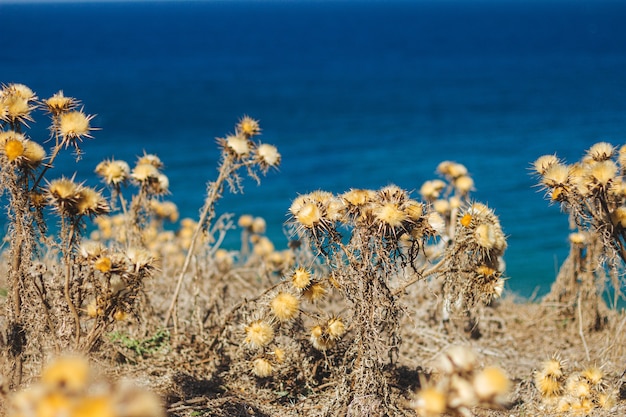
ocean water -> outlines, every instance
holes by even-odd
[[[111,156],[132,162],[145,151],[158,154],[166,165],[172,196],[183,216],[196,217],[203,202],[206,182],[215,178],[218,153],[214,138],[232,132],[234,124],[244,113],[262,121],[262,141],[275,144],[284,158],[279,171],[269,173],[260,186],[246,180],[244,195],[226,195],[217,211],[264,216],[268,223],[268,233],[279,248],[287,245],[282,227],[292,198],[318,188],[339,193],[355,187],[377,188],[393,183],[416,192],[424,181],[435,177],[435,168],[442,159],[466,164],[476,183],[475,199],[494,207],[509,238],[506,256],[508,288],[522,295],[547,292],[567,251],[568,220],[558,207],[549,205],[535,186],[528,167],[540,154],[555,153],[572,163],[597,140],[622,145],[626,134],[626,3],[615,1],[474,1],[470,0],[418,1],[239,1],[50,4],[0,3],[0,83],[23,82],[45,98],[60,90],[83,101],[86,113],[97,114],[95,139],[83,142],[83,159],[75,165],[69,152],[58,161],[54,174],[72,175],[93,185],[99,184],[92,171],[98,162]],[[49,137],[42,116],[30,136],[42,141]]]

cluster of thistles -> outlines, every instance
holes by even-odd
[[[567,374],[564,368],[564,362],[556,356],[542,363],[541,369],[537,370],[534,375],[534,384],[541,394],[541,398],[545,405],[555,408],[559,412],[573,412],[586,415],[596,408],[609,409],[615,405],[615,397],[608,387],[604,373],[600,368],[592,366]]]
[[[454,346],[441,353],[436,368],[438,374],[436,379],[423,384],[422,388],[417,392],[412,402],[412,406],[420,417],[436,417],[445,413],[456,416],[468,417],[472,415],[471,409],[477,406],[489,408],[498,408],[503,406],[510,387],[510,381],[503,371],[496,367],[486,367],[482,370],[477,369],[477,359],[475,353],[470,348],[459,346]]]

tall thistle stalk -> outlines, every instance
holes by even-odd
[[[207,193],[202,210],[192,236],[190,245],[180,272],[178,276],[177,283],[172,298],[164,319],[164,325],[168,326],[175,313],[184,278],[188,270],[195,252],[201,233],[206,233],[215,217],[215,205],[222,195],[225,185],[229,185],[232,192],[242,192],[243,190],[239,173],[241,169],[246,168],[248,176],[260,183],[257,169],[264,173],[271,167],[277,167],[280,162],[280,155],[274,146],[266,144],[257,144],[252,139],[260,133],[260,128],[258,122],[245,115],[236,126],[234,135],[229,135],[224,138],[218,138],[217,142],[221,148],[221,161],[219,166],[217,179],[207,185]],[[176,327],[176,319],[173,323]]]

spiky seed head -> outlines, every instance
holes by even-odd
[[[260,134],[261,130],[258,120],[256,120],[246,115],[244,115],[239,121],[236,127],[237,131],[242,134],[248,138]]]
[[[408,200],[401,206],[409,221],[414,222],[414,223],[421,219],[421,218],[424,213],[424,205],[418,201],[412,200]]]
[[[256,153],[257,159],[262,168],[266,168],[275,167],[279,165],[281,161],[281,156],[276,147],[272,145],[268,144],[261,144],[256,148]]]
[[[556,378],[542,370],[543,371],[536,372],[534,376],[534,383],[536,387],[544,398],[551,399],[557,397],[561,395],[563,391],[563,387],[560,378]]]
[[[56,115],[66,112],[74,108],[78,105],[78,101],[72,97],[68,97],[64,96],[63,91],[59,91],[49,98],[44,100],[44,104],[47,108],[50,113]]]
[[[151,181],[157,180],[160,173],[157,168],[153,165],[149,163],[138,163],[133,169],[131,173],[131,178],[140,183],[145,183]]]
[[[472,178],[466,175],[462,175],[454,180],[454,186],[461,195],[467,195],[469,192],[474,190],[474,182]]]
[[[393,203],[402,204],[408,197],[407,191],[396,185],[391,184],[380,189],[377,194],[378,200],[384,203],[388,202]]]
[[[31,140],[26,140],[24,143],[24,147],[23,156],[26,163],[31,167],[36,167],[42,162],[46,155],[46,151],[42,146],[35,142]]]
[[[284,349],[277,347],[271,352],[274,362],[279,364],[284,362],[286,355],[286,353]]]
[[[126,255],[128,260],[133,267],[135,272],[139,272],[145,270],[151,270],[154,266],[155,259],[152,255],[148,250],[141,247],[132,246],[126,250]]]
[[[69,393],[76,394],[83,392],[86,388],[90,377],[90,371],[88,362],[85,358],[77,356],[65,356],[56,359],[44,369],[41,378],[41,382],[47,387],[52,390],[58,390]]]
[[[3,120],[14,122],[25,123],[33,120],[30,114],[34,108],[28,101],[30,100],[12,92],[5,92],[5,94],[0,95],[0,108],[4,109],[0,114]]]
[[[264,234],[266,231],[266,222],[264,218],[260,217],[256,217],[253,222],[252,227],[252,232],[258,234]]]
[[[405,212],[401,210],[397,203],[384,203],[384,204],[375,206],[372,211],[375,218],[378,222],[389,227],[393,229],[396,228],[401,227],[406,220],[407,220],[407,216]]]
[[[454,162],[449,165],[448,169],[448,173],[447,173],[451,178],[456,179],[462,176],[464,176],[468,174],[468,170],[467,169],[464,165],[459,163]]]
[[[51,181],[47,186],[47,193],[52,203],[61,211],[68,212],[75,209],[74,205],[79,198],[80,186],[71,179],[63,178],[65,177]]]
[[[419,416],[426,417],[437,417],[443,414],[447,408],[447,396],[443,391],[435,387],[425,387],[418,392],[411,404]]]
[[[303,290],[302,294],[308,301],[312,302],[316,302],[320,300],[327,294],[327,290],[325,285],[321,282],[317,281],[312,281],[309,286],[308,286]]]
[[[507,393],[510,387],[510,382],[507,376],[500,368],[494,367],[486,367],[475,375],[473,379],[473,385],[476,393],[480,400],[490,402],[499,397]]]
[[[151,154],[143,152],[145,153],[137,159],[136,165],[144,164],[148,164],[152,165],[156,168],[159,169],[163,168],[164,165],[162,161],[156,154]]]
[[[101,193],[94,189],[89,187],[80,187],[77,197],[75,205],[77,213],[81,215],[95,216],[107,213],[111,210],[106,200],[101,194]]]
[[[320,351],[325,351],[330,348],[334,345],[334,341],[330,339],[326,333],[321,325],[316,325],[311,329],[310,336],[310,341],[314,348]]]
[[[326,215],[327,219],[333,222],[345,221],[345,212],[346,207],[344,202],[340,198],[332,197],[327,203],[325,207],[326,211]]]
[[[57,129],[62,138],[62,142],[66,147],[79,141],[85,138],[92,138],[91,131],[94,130],[90,125],[91,120],[96,116],[90,115],[86,115],[82,110],[78,111],[75,110],[60,114]]]
[[[549,166],[544,173],[542,179],[542,184],[550,188],[558,186],[562,186],[567,184],[570,172],[569,168],[566,164],[556,163]]]
[[[327,333],[330,339],[335,340],[339,339],[345,334],[346,330],[345,325],[341,319],[337,317],[333,317],[329,319],[326,325]]]
[[[270,305],[272,312],[276,318],[280,321],[284,322],[292,320],[297,314],[299,310],[299,300],[293,295],[289,293],[285,292],[280,292],[271,300]]]
[[[575,398],[581,399],[588,398],[591,394],[591,387],[588,381],[582,378],[581,378],[580,374],[573,374],[566,380],[566,390],[568,394]]]
[[[431,180],[424,182],[420,189],[420,194],[425,200],[429,201],[433,201],[439,197],[442,191],[446,185],[444,181],[436,179],[438,180]]]
[[[560,162],[556,155],[543,155],[534,161],[533,168],[538,175],[543,176],[546,172],[551,166],[559,164]]]
[[[447,216],[450,211],[451,208],[448,200],[444,199],[438,199],[433,202],[433,209],[438,213],[444,216]]]
[[[247,229],[251,228],[254,220],[253,216],[248,214],[244,214],[239,217],[238,222],[238,226],[242,228]]]
[[[130,177],[130,167],[125,161],[119,160],[106,160],[99,163],[96,167],[95,171],[104,181],[107,185],[117,185],[125,182]]]
[[[299,267],[295,269],[295,270],[291,278],[292,285],[299,290],[303,290],[309,286],[311,282],[311,272],[303,267]]]
[[[225,138],[226,148],[237,157],[241,158],[246,156],[251,152],[251,147],[248,139],[242,136],[236,135],[229,135]]]
[[[309,202],[304,204],[295,216],[295,218],[299,224],[309,229],[319,225],[322,219],[322,213],[318,205],[312,202]]]
[[[249,324],[245,329],[246,335],[245,342],[254,348],[261,348],[271,343],[274,337],[274,330],[272,326],[265,321],[261,320],[256,320]]]
[[[427,219],[428,223],[433,230],[439,235],[443,235],[446,230],[446,224],[444,219],[439,213],[435,212],[428,213]]]
[[[542,363],[541,373],[545,375],[550,378],[559,379],[563,377],[563,361],[557,356],[555,356]]]
[[[609,183],[610,182],[615,179],[618,171],[618,168],[614,161],[608,160],[603,161],[595,163],[591,166],[590,174],[594,182],[603,188],[606,188]]]
[[[591,366],[584,369],[580,372],[580,376],[585,380],[593,387],[601,384],[603,379],[604,375],[603,371],[599,368],[595,366]]]
[[[616,403],[616,399],[613,393],[599,393],[597,396],[597,400],[596,400],[599,407],[606,410],[606,409],[610,409],[614,407]]]
[[[341,197],[345,202],[351,206],[356,207],[361,207],[366,205],[372,202],[376,197],[375,191],[366,189],[352,189],[346,192],[341,195]]]
[[[265,378],[270,377],[273,373],[274,369],[272,363],[268,359],[264,358],[256,358],[253,362],[253,367],[252,371],[254,375],[260,378]]]
[[[614,146],[609,143],[605,142],[600,142],[595,144],[587,150],[587,156],[598,162],[605,161],[611,159],[615,154],[616,150]]]
[[[474,234],[477,243],[482,247],[489,250],[495,247],[496,243],[496,233],[493,225],[485,223],[486,224],[481,224],[476,227]]]

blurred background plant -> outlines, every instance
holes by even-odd
[[[534,162],[534,170],[539,179],[539,186],[546,191],[546,197],[552,203],[559,204],[564,212],[569,215],[571,229],[569,255],[563,263],[549,294],[544,299],[545,303],[563,307],[562,313],[578,320],[581,327],[587,330],[600,330],[608,319],[607,301],[614,310],[623,298],[622,290],[624,283],[623,272],[626,259],[626,185],[623,178],[626,168],[626,146],[618,148],[607,142],[599,142],[590,147],[579,161],[569,165],[554,155],[543,155]]]

